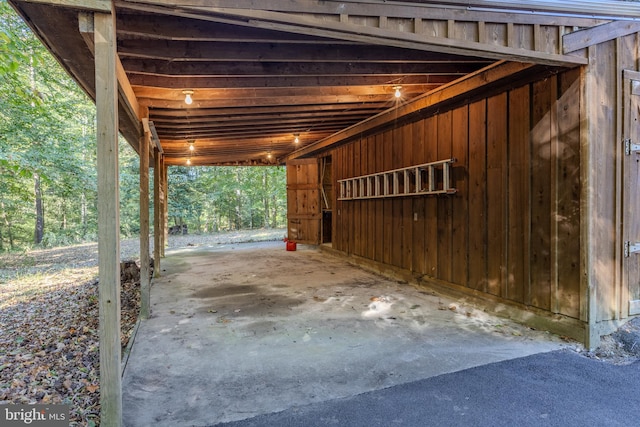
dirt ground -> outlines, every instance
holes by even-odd
[[[98,281],[98,259],[97,242],[78,245],[0,255],[0,362],[0,404],[64,403],[71,405],[70,426],[99,426],[99,390]],[[169,248],[212,246],[231,243],[281,239],[285,230],[252,230],[206,235],[169,236]],[[121,342],[125,348],[136,322],[139,309],[139,280],[122,280],[121,305]],[[121,240],[121,257],[122,261],[139,258],[139,239]]]
[[[605,362],[617,365],[625,365],[630,364],[640,359],[640,318],[635,318],[624,325],[612,334],[602,338],[600,346],[595,351],[589,351],[579,347],[578,352],[586,357],[601,360]]]

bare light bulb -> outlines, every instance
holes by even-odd
[[[189,146],[189,150],[192,152],[195,150],[194,145],[192,142]]]
[[[192,94],[193,96],[193,91],[186,90],[188,91],[183,91],[183,94],[185,94],[185,98],[184,100],[185,104],[190,105],[193,103]]]
[[[186,164],[189,165],[191,165],[191,160],[189,159],[188,158]]]
[[[298,144],[300,140],[299,141],[299,137],[300,136],[296,135],[295,134],[294,143]]]
[[[400,98],[401,96],[401,90],[400,92],[401,86],[400,88],[399,86],[395,88],[395,92],[394,96],[397,98]]]

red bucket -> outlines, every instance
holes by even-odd
[[[286,250],[289,251],[296,251],[296,249],[297,245],[295,241],[286,240]]]

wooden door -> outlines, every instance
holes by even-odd
[[[624,76],[625,107],[624,122],[624,134],[625,153],[623,163],[623,234],[624,246],[623,271],[624,289],[628,291],[628,315],[635,315],[640,314],[640,72],[625,71]]]
[[[313,159],[298,159],[287,162],[287,206],[288,228],[288,238],[298,243],[311,244],[320,244],[321,217],[320,189],[318,159]]]

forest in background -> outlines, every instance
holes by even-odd
[[[0,123],[0,252],[25,249],[35,246],[48,247],[95,240],[97,236],[97,205],[95,105],[66,73],[4,0],[0,0]],[[286,173],[282,166],[266,167],[169,167],[169,225],[186,224],[191,233],[270,227],[283,227],[286,223]],[[136,152],[121,137],[119,153],[120,167],[121,233],[124,238],[139,232],[139,164]]]

